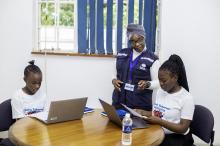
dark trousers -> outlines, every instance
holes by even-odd
[[[166,134],[164,139],[162,143],[161,142],[160,146],[192,146],[194,142],[193,137],[192,139],[192,134],[190,133],[186,134],[188,135],[176,134]]]
[[[15,146],[7,137],[6,139],[2,139],[0,142],[0,146]]]

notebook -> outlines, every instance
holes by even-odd
[[[31,115],[31,117],[34,117],[47,124],[62,122],[73,120],[81,119],[83,117],[84,111],[85,106],[87,101],[87,97],[82,97],[84,98],[79,98],[64,100],[56,101],[52,101],[50,104],[49,111],[47,112],[42,112],[36,113]]]
[[[122,109],[120,109],[116,110],[117,113],[120,118],[124,118],[124,117],[127,112],[128,111],[126,111]],[[102,115],[107,117],[107,113],[104,111],[102,111],[101,114]]]
[[[93,108],[85,107],[84,110],[84,114],[94,112],[94,109]]]
[[[118,115],[116,110],[115,107],[104,101],[100,99],[99,100],[104,110],[107,114],[107,116],[111,122],[112,122],[121,127],[122,125],[122,118],[118,117],[120,116]],[[143,118],[135,117],[131,117],[133,122],[132,129],[147,128],[149,126],[147,122],[147,120],[146,122]]]

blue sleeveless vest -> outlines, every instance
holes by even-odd
[[[121,88],[121,92],[114,90],[113,93],[112,99],[113,103],[112,104],[117,108],[121,108],[121,103],[122,103],[132,108],[148,110],[152,110],[152,90],[144,89],[146,90],[137,90],[138,86],[137,85],[140,80],[144,80],[151,81],[150,70],[150,68],[154,62],[154,61],[158,59],[153,53],[148,50],[142,52],[141,56],[138,62],[134,67],[131,78],[132,80],[131,84],[135,85],[133,93],[132,91],[128,91],[124,89],[124,83]],[[132,55],[132,49],[130,48],[125,48],[120,51],[117,55],[116,66],[117,74],[117,78],[125,83],[128,83],[129,74],[130,74],[129,68],[130,64],[129,62],[130,58],[130,55]]]

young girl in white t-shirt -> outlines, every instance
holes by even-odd
[[[136,110],[143,115],[148,116],[146,120],[152,123],[161,125],[163,127],[165,134],[165,138],[160,146],[190,146],[193,144],[193,140],[192,136],[189,132],[189,128],[191,121],[193,117],[194,109],[194,103],[193,98],[189,92],[188,84],[184,65],[182,60],[179,56],[175,55],[171,55],[169,59],[163,63],[159,69],[158,76],[161,88],[157,91],[156,100],[154,104],[152,113],[146,111],[140,110]]]
[[[44,111],[46,105],[47,99],[46,101],[46,96],[42,91],[40,88],[41,87],[42,77],[42,73],[39,67],[34,64],[34,61],[30,61],[28,66],[25,68],[24,73],[24,80],[26,84],[23,88],[16,91],[12,98],[11,102],[13,119],[17,119],[25,117],[31,114]]]

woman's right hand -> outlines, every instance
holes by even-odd
[[[121,86],[123,83],[123,82],[117,79],[113,79],[112,82],[112,83],[114,86],[114,87],[117,91],[121,91]]]

